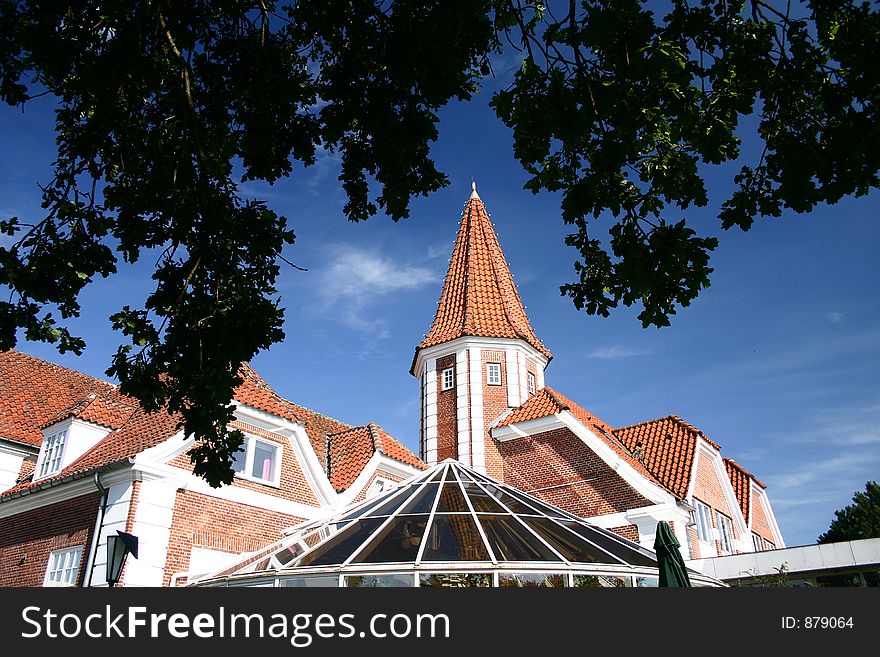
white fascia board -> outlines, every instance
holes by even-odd
[[[723,462],[720,452],[714,448],[702,437],[698,437],[697,451],[700,456],[706,455],[712,464],[721,487],[726,502],[730,510],[730,514],[740,531],[740,536],[748,539],[749,547],[752,543],[748,526],[743,516],[742,511]]]
[[[563,423],[611,468],[621,476],[626,482],[647,499],[658,504],[669,503],[676,503],[675,497],[664,489],[646,479],[642,474],[637,471],[603,440],[597,436],[583,424],[569,411],[561,411],[558,415]]]
[[[284,436],[288,436],[292,434],[296,427],[304,427],[301,423],[294,422],[276,415],[254,408],[233,399],[235,409],[234,413],[237,420],[250,425]]]
[[[336,502],[337,494],[329,480],[326,473],[320,463],[304,427],[297,425],[288,439],[305,477],[320,504],[325,505],[331,505]]]
[[[15,456],[26,458],[38,455],[40,450],[40,447],[0,437],[0,451]]]
[[[418,372],[422,370],[425,361],[456,353],[458,350],[472,348],[483,350],[498,350],[514,348],[522,349],[527,356],[536,360],[542,370],[549,364],[549,360],[525,341],[519,339],[499,338],[493,338],[466,336],[423,349],[418,353],[413,371]]]
[[[501,427],[490,428],[491,435],[495,439],[502,442],[522,437],[526,437],[558,429],[565,428],[567,425],[562,421],[561,414],[553,415],[508,425]]]
[[[10,517],[24,512],[76,498],[87,494],[99,492],[94,483],[94,471],[90,471],[80,478],[67,482],[49,485],[44,489],[0,502],[0,518]],[[117,469],[101,472],[102,485],[106,488],[124,482],[129,482],[133,480],[134,474],[130,466],[122,466]]]
[[[163,464],[172,460],[193,446],[195,442],[194,438],[184,439],[183,431],[178,433],[152,447],[142,451],[134,457],[133,463],[136,468],[142,464]]]
[[[765,489],[758,485],[750,478],[751,491],[756,491],[761,502],[767,519],[770,524],[772,532],[774,533],[774,539],[777,541],[776,548],[786,548],[785,543],[774,513]],[[752,501],[755,499],[753,495]]]

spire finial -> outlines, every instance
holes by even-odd
[[[476,189],[476,184],[474,180],[472,180],[472,192],[470,196],[470,199],[480,199]]]

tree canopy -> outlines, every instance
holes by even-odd
[[[530,176],[528,189],[562,192],[561,219],[572,228],[566,242],[576,250],[575,279],[560,288],[579,309],[606,317],[618,305],[639,305],[642,324],[661,326],[709,285],[710,255],[718,240],[688,225],[686,210],[709,204],[705,170],[736,161],[732,193],[717,209],[720,227],[748,229],[757,218],[804,211],[876,188],[880,169],[879,67],[880,17],[876,3],[830,0],[821,2],[589,0],[543,3],[526,0],[289,0],[225,0],[187,3],[111,0],[58,3],[0,0],[0,98],[14,106],[46,93],[57,101],[55,176],[42,187],[43,216],[0,218],[0,285],[11,293],[0,305],[0,349],[13,348],[19,335],[80,353],[85,345],[69,328],[79,311],[78,295],[97,276],[111,276],[118,265],[158,251],[154,290],[142,304],[122,308],[110,319],[126,337],[107,372],[146,407],[180,413],[184,431],[201,439],[192,456],[195,471],[215,485],[232,480],[231,462],[243,436],[227,429],[240,364],[285,337],[275,283],[295,232],[266,202],[239,196],[241,180],[277,181],[315,163],[319,148],[339,153],[347,219],[360,222],[381,211],[396,221],[408,216],[411,197],[430,194],[449,182],[431,160],[430,145],[437,137],[438,111],[453,99],[470,100],[500,53],[514,52],[522,63],[491,105],[514,134],[515,156]],[[743,137],[760,142],[757,161],[740,163]]]
[[[817,544],[873,538],[880,538],[880,485],[876,482],[868,481],[864,492],[858,491],[853,495],[853,503],[835,512],[835,518],[831,523],[828,530],[817,538]]]

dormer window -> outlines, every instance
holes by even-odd
[[[536,381],[534,373],[528,372],[527,374],[527,378],[528,394],[531,395],[535,394],[536,390]]]
[[[280,449],[278,444],[246,435],[243,450],[234,454],[233,469],[238,476],[267,484],[278,485],[280,478]]]
[[[45,438],[42,445],[36,468],[36,479],[47,477],[56,473],[60,470],[63,459],[64,448],[67,438],[67,430],[62,430]]]

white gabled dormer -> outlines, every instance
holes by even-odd
[[[122,402],[108,399],[91,393],[78,403],[60,414],[41,428],[43,437],[33,477],[33,482],[53,476],[71,464],[93,447],[112,431],[121,427],[136,409]]]
[[[43,428],[43,439],[34,472],[33,480],[36,481],[53,476],[72,463],[95,445],[109,433],[111,429],[70,417]]]

